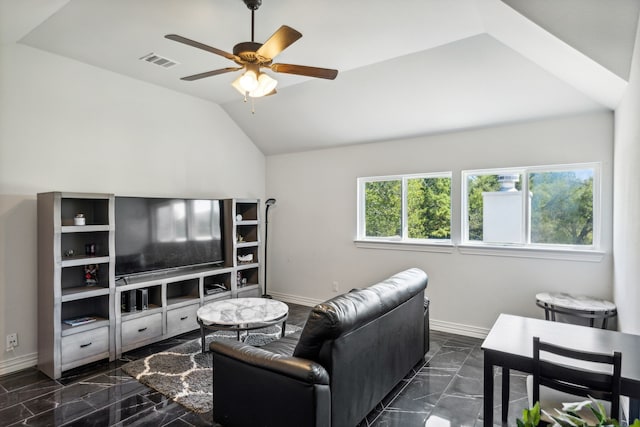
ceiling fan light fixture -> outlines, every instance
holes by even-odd
[[[244,92],[250,92],[256,89],[259,85],[257,73],[253,70],[248,70],[240,77],[239,82],[240,87],[242,88]]]
[[[252,71],[247,71],[246,73],[235,80],[232,85],[240,94],[254,98],[259,98],[271,94],[275,89],[278,83],[279,82],[265,73],[259,72],[257,79],[255,81],[255,88],[249,91],[243,84],[243,79],[249,72],[254,76],[256,74]]]
[[[269,94],[274,91],[278,83],[278,81],[274,79],[265,73],[260,73],[258,80],[258,84],[257,88],[250,92],[249,95],[254,98],[258,97],[262,97]]]
[[[246,96],[246,91],[242,88],[240,84],[240,79],[243,77],[241,76],[234,80],[231,85],[241,94],[244,96]]]

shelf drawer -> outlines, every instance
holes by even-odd
[[[140,342],[154,338],[162,335],[162,313],[157,313],[151,315],[122,322],[122,346],[125,347]]]
[[[191,331],[198,328],[199,326],[197,322],[196,312],[200,306],[199,304],[195,304],[184,307],[167,311],[167,329],[169,335],[175,335]]]
[[[104,353],[108,358],[109,352],[109,327],[105,326],[87,331],[62,337],[61,344],[61,361],[63,366],[79,360],[91,358]]]

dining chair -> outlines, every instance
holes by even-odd
[[[619,419],[620,405],[621,352],[613,352],[609,354],[596,353],[568,348],[545,342],[540,341],[539,337],[533,337],[533,375],[527,376],[527,389],[530,408],[539,400],[541,409],[554,414],[554,408],[562,409],[563,403],[578,402],[590,397],[602,402],[610,417]],[[585,408],[578,414],[586,421],[594,422],[596,418],[589,408]],[[553,421],[543,416],[544,421],[549,422]]]

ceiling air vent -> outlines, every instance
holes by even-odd
[[[161,56],[154,53],[150,53],[140,58],[140,59],[153,64],[160,66],[164,68],[170,68],[179,64],[179,63],[173,60]]]

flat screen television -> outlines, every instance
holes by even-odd
[[[115,250],[116,254],[115,273],[117,278],[175,269],[184,269],[192,267],[224,264],[223,219],[222,201],[210,199],[192,199],[125,197],[117,196],[115,200]]]

